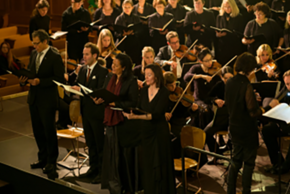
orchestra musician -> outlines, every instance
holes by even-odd
[[[180,59],[176,56],[175,52],[179,50],[180,46],[179,37],[176,31],[171,31],[166,34],[167,44],[167,45],[160,48],[158,53],[154,60],[154,61],[162,66],[165,71],[172,71],[180,82],[181,87],[185,87],[185,83],[183,79],[182,79],[184,74],[185,74],[182,70],[182,63],[186,62],[188,58],[184,57],[180,62]]]
[[[64,31],[68,31],[66,38],[68,42],[68,58],[73,59],[77,61],[81,60],[83,56],[83,50],[84,46],[88,41],[88,35],[90,31],[90,27],[81,27],[81,29],[74,29],[72,28],[68,29],[68,26],[80,20],[87,23],[91,23],[91,19],[88,10],[82,7],[83,1],[84,0],[71,0],[71,6],[70,6],[64,11],[62,15],[61,26],[61,30]]]
[[[198,43],[202,44],[206,47],[208,47],[211,51],[214,35],[214,31],[210,29],[210,26],[215,26],[215,18],[213,13],[209,10],[205,8],[204,9],[205,0],[193,0],[194,2],[194,9],[186,13],[185,19],[184,22],[185,32],[187,35],[187,39],[186,46],[190,46],[196,39],[198,39]],[[202,25],[206,25],[203,28]]]
[[[199,64],[197,64],[191,67],[189,71],[185,74],[184,79],[185,82],[189,82],[194,75],[194,79],[190,87],[195,89],[193,95],[195,99],[195,103],[198,104],[199,108],[199,116],[194,118],[195,127],[196,125],[200,128],[204,129],[212,119],[213,115],[213,113],[211,110],[211,105],[208,104],[204,102],[206,100],[208,93],[211,89],[216,83],[216,82],[220,81],[220,77],[218,76],[213,77],[210,73],[211,70],[210,70],[213,66],[213,57],[209,49],[207,48],[203,48],[198,55],[198,60]]]
[[[173,159],[171,153],[169,130],[169,126],[165,117],[165,113],[168,108],[169,96],[169,92],[164,86],[162,71],[159,65],[155,64],[150,64],[145,67],[145,74],[146,86],[141,89],[139,108],[147,112],[146,114],[141,115],[137,115],[133,113],[127,113],[123,112],[124,116],[131,120],[139,120],[139,125],[142,129],[141,133],[142,139],[144,180],[144,194],[160,193],[161,194],[176,194],[174,175],[174,170]]]
[[[49,8],[49,4],[47,0],[39,0],[35,6],[35,8],[33,11],[31,18],[30,17],[29,28],[30,40],[32,40],[32,33],[37,30],[40,29],[44,29],[49,35],[50,22],[50,18],[47,14]]]
[[[239,13],[239,9],[236,4],[234,0],[223,0],[219,14],[216,19],[216,27],[222,29],[224,28],[229,30],[232,32],[220,32],[216,31],[217,43],[216,47],[215,48],[215,58],[222,64],[224,64],[236,55],[240,55],[242,52],[246,50],[245,46],[241,43],[241,37],[234,32],[238,32],[242,34],[245,27],[245,23],[243,18],[241,14]],[[229,65],[233,67],[234,61]]]
[[[112,55],[109,55],[112,50],[115,50],[115,46],[113,37],[111,31],[107,29],[103,29],[100,33],[98,39],[97,45],[99,49],[100,53],[100,57],[105,58],[106,62],[106,68],[111,69],[112,64],[113,60]]]
[[[272,51],[270,46],[266,44],[261,44],[257,51],[257,56],[256,58],[258,66],[257,65],[257,70],[255,73],[257,83],[258,82],[260,82],[264,80],[277,80],[277,74],[278,70],[277,66],[272,58]],[[262,68],[264,67],[269,67],[266,69]],[[276,69],[273,69],[274,68]],[[260,69],[262,70],[259,70]]]
[[[123,191],[130,193],[134,193],[137,188],[136,187],[134,177],[137,179],[135,176],[135,166],[134,159],[135,148],[140,142],[140,136],[136,126],[138,126],[138,121],[132,121],[125,118],[120,110],[113,110],[114,107],[124,109],[138,106],[137,105],[138,97],[138,90],[137,79],[133,76],[132,69],[133,64],[129,56],[120,52],[113,61],[112,68],[112,72],[108,74],[103,87],[114,94],[119,97],[119,99],[108,104],[106,102],[104,122],[106,129],[104,148],[103,164],[102,171],[102,189],[108,189],[111,194],[118,194],[123,193]],[[104,99],[94,99],[96,104],[104,103]]]
[[[275,47],[281,47],[283,43],[283,37],[282,30],[277,23],[277,22],[270,18],[269,19],[271,12],[269,6],[263,2],[258,2],[254,7],[254,11],[256,18],[248,22],[246,26],[244,31],[244,35],[245,36],[249,37],[258,35],[263,34],[265,38],[264,39],[258,39],[257,41],[254,39],[247,39],[244,37],[242,38],[242,43],[248,46],[248,51],[249,52],[254,55],[256,51],[261,44],[268,44],[271,48],[273,51]]]
[[[169,31],[174,30],[175,30],[175,26],[174,17],[171,13],[165,12],[165,8],[166,4],[165,0],[154,0],[153,2],[153,6],[156,10],[156,13],[150,15],[148,22],[149,31],[151,38],[152,46],[156,54],[157,52],[158,54],[159,49],[164,46],[165,46],[167,41],[166,39],[166,35]],[[158,28],[162,29],[162,28],[171,21],[171,23],[163,30],[154,29],[154,28]]]
[[[255,161],[259,144],[258,139],[257,117],[262,115],[265,111],[264,109],[259,107],[253,88],[248,78],[249,74],[256,68],[256,61],[254,56],[247,52],[245,52],[237,58],[235,65],[235,71],[238,73],[232,78],[227,81],[225,89],[225,101],[229,116],[229,129],[233,146],[233,155],[232,159],[233,163],[230,167],[227,182],[228,185],[227,190],[228,194],[236,193],[236,183],[238,174],[241,167],[243,166],[243,173],[242,177],[243,187],[243,193],[250,194],[251,190],[252,175],[255,165]]]
[[[136,64],[140,64],[141,60],[141,46],[139,42],[138,34],[140,29],[136,30],[131,30],[127,31],[123,30],[124,31],[115,32],[116,38],[120,41],[124,36],[128,37],[120,44],[119,49],[129,55],[134,63]],[[133,7],[134,9],[133,4],[131,0],[124,0],[123,4],[122,2],[123,13],[119,15],[116,19],[115,24],[121,26],[126,27],[131,24],[135,25],[141,23],[140,18],[132,13]]]
[[[283,174],[289,172],[290,168],[290,151],[289,147],[288,150],[285,160],[282,154],[279,154],[280,150],[280,146],[279,146],[277,138],[281,137],[282,136],[289,136],[290,134],[290,125],[285,123],[286,122],[278,122],[272,121],[267,124],[263,126],[262,132],[264,141],[266,145],[272,166],[273,167],[267,168],[265,168],[266,172],[268,172],[274,174],[278,174],[279,172],[279,167],[282,175]],[[284,89],[282,89],[280,93],[281,97],[281,101],[278,100],[280,99],[273,99],[270,103],[268,107],[264,109],[266,109],[266,111],[274,107],[283,102],[289,105],[290,103],[290,72],[289,70],[284,73],[283,78],[285,85]]]
[[[121,14],[121,10],[118,8],[117,8],[114,0],[102,0],[98,1],[98,10],[97,8],[94,14],[93,21],[101,20],[93,26],[93,29],[98,31],[98,33],[100,33],[102,29],[102,26],[105,25],[104,28],[108,28],[111,32],[113,35],[114,33],[114,29],[112,25],[114,24],[117,17]]]
[[[155,53],[153,48],[151,47],[144,47],[142,51],[142,60],[141,64],[134,67],[133,72],[134,76],[138,77],[137,78],[139,88],[142,88],[144,83],[145,77],[145,67],[148,65],[153,63],[154,61]]]
[[[93,178],[91,182],[95,184],[101,182],[102,170],[103,151],[104,137],[104,127],[103,123],[104,115],[104,104],[95,104],[93,99],[88,95],[83,96],[85,97],[81,97],[81,110],[82,120],[83,124],[86,143],[89,149],[90,167],[88,171],[80,177],[86,177]],[[77,84],[80,84],[94,91],[102,88],[105,80],[105,78],[108,73],[107,69],[98,64],[99,49],[94,43],[89,42],[85,44],[83,51],[83,58],[85,63],[79,71],[76,81],[76,85],[72,86],[72,89],[79,91],[82,89]]]
[[[216,115],[212,121],[208,124],[204,130],[206,133],[206,144],[208,145],[209,151],[214,152],[215,152],[215,149],[216,141],[214,138],[214,136],[217,132],[222,131],[228,131],[228,125],[229,127],[228,118],[228,114],[225,106],[225,96],[224,98],[226,81],[233,77],[233,70],[231,67],[227,66],[221,70],[221,78],[222,80],[216,83],[210,91],[209,90],[208,96],[206,101],[210,101],[207,103],[211,103],[217,106],[218,110],[221,114]],[[218,145],[217,153],[222,153],[223,150],[221,150]],[[223,140],[222,136],[220,136],[219,143]],[[209,163],[207,164],[211,164],[213,163]]]
[[[64,66],[60,55],[57,50],[48,45],[49,35],[42,29],[32,32],[34,51],[32,51],[28,68],[32,73],[36,74],[36,78],[32,79],[28,79],[27,77],[20,77],[19,82],[23,85],[30,82],[30,88],[27,101],[29,105],[33,132],[38,148],[38,161],[31,164],[31,169],[42,168],[44,173],[48,175],[48,178],[53,179],[58,178],[58,174],[56,171],[56,163],[58,156],[58,144],[55,123],[55,116],[57,108],[58,91],[57,86],[53,81],[54,80],[63,83],[64,81]]]

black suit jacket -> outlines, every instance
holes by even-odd
[[[30,60],[28,67],[29,70],[33,72],[40,81],[39,85],[35,86],[30,86],[28,97],[28,104],[31,105],[37,104],[38,105],[50,107],[57,107],[58,98],[58,94],[57,85],[52,81],[54,80],[59,82],[64,83],[64,65],[61,57],[57,50],[51,47],[47,52],[42,61],[37,74],[36,74],[36,70],[35,63],[38,52],[35,50],[31,53]]]
[[[163,69],[166,71],[170,71],[170,65],[163,65],[164,61],[169,61],[167,60],[171,59],[171,53],[170,46],[166,45],[166,46],[160,48],[158,53],[154,60],[154,62],[155,62],[163,66]],[[184,57],[180,62],[181,68],[183,63],[187,62],[186,58]],[[181,73],[184,74],[184,73],[185,72]]]
[[[78,74],[78,76],[76,82],[81,84],[94,91],[102,88],[107,74],[108,74],[108,70],[97,63],[94,68],[90,75],[90,77],[88,81],[88,83],[86,83],[87,73],[88,66],[86,65],[82,66]],[[96,105],[90,96],[86,95],[83,97],[81,97],[81,113],[84,117],[94,119],[103,119],[104,115],[104,104]]]

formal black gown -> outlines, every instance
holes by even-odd
[[[174,176],[174,168],[170,145],[169,127],[167,122],[165,118],[165,113],[168,108],[169,95],[169,91],[165,87],[161,87],[153,99],[149,103],[148,92],[148,86],[142,88],[140,98],[140,109],[152,113],[152,120],[142,120],[142,140],[144,163],[144,188],[145,194],[176,194]]]

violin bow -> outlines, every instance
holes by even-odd
[[[236,54],[230,61],[229,61],[221,68],[213,75],[212,74],[212,78],[216,76],[222,69],[230,64],[237,56]]]
[[[181,61],[185,56],[197,42],[198,40],[197,38],[195,41],[187,50],[179,60]]]
[[[68,56],[67,51],[67,47],[68,41],[66,41],[65,44],[65,73],[67,73],[67,58]]]
[[[194,80],[195,74],[194,74],[190,81],[187,85],[182,94],[181,95],[173,108],[170,113],[172,114],[176,108],[178,104],[181,100],[184,95],[192,82]]]
[[[127,39],[127,35],[125,36],[120,40],[122,41],[119,41],[117,45],[116,45],[114,49],[113,49],[106,55],[104,59],[108,58],[115,49],[125,40],[126,37]]]

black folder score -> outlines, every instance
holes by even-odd
[[[274,98],[279,93],[280,87],[281,82],[279,81],[272,81],[270,82],[253,83],[252,82],[253,89],[260,94],[261,98],[263,99],[267,97]]]
[[[131,108],[133,107],[129,108],[123,108],[113,107],[109,107],[113,110],[121,111],[127,113],[131,113],[132,110],[133,114],[140,115],[149,114],[151,114],[147,112],[138,108]]]
[[[123,31],[127,32],[128,31],[133,30],[133,32],[135,32],[141,29],[142,28],[142,24],[141,22],[137,24],[131,24],[125,27],[126,26],[114,25],[114,30],[118,32],[123,32]]]
[[[79,20],[73,23],[66,27],[69,29],[72,29],[81,30],[81,27],[90,27],[91,25],[89,23]]]
[[[119,98],[119,97],[107,90],[103,88],[98,90],[91,92],[93,93],[88,93],[88,95],[93,97],[94,98],[101,98],[107,103],[109,103],[117,101]]]
[[[30,71],[26,69],[19,69],[21,70],[17,70],[12,73],[19,77],[24,76],[22,77],[27,77],[28,79],[32,79],[36,78],[36,75]]]

